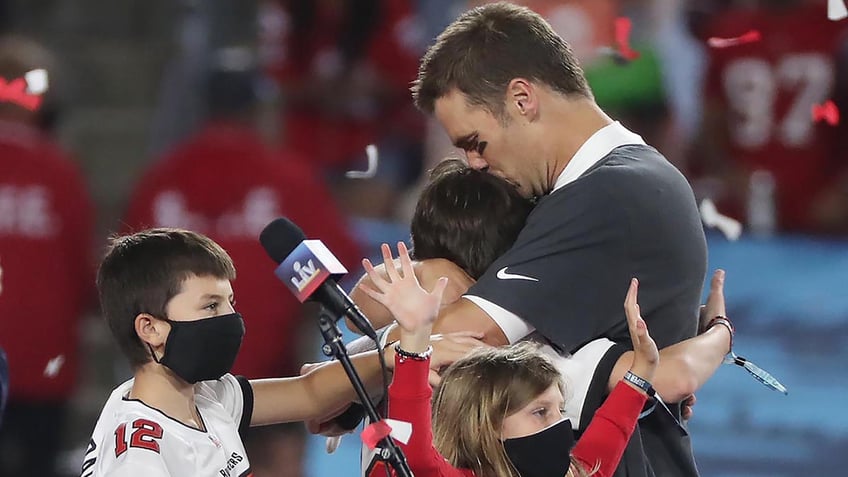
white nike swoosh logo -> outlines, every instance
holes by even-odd
[[[506,280],[513,279],[533,281],[540,281],[536,278],[523,275],[508,273],[507,270],[508,267],[504,267],[498,271],[496,275],[498,279]]]

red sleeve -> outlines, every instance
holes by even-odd
[[[635,428],[636,422],[647,398],[624,381],[620,381],[615,387],[603,405],[598,409],[586,430],[573,449],[572,455],[589,469],[593,469],[595,465],[599,465],[597,472],[591,475],[598,477],[607,477],[613,475],[620,461],[626,446]]]
[[[412,423],[412,434],[408,444],[398,443],[406,456],[411,470],[418,477],[474,477],[473,473],[467,469],[457,469],[449,464],[433,445],[430,401],[432,394],[428,381],[429,360],[425,361],[406,360],[402,362],[396,357],[393,381],[389,388],[389,416],[394,419]]]

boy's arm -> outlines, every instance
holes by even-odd
[[[339,361],[330,361],[299,377],[252,380],[250,382],[253,393],[253,410],[249,425],[254,426],[285,422],[328,419],[359,399]],[[480,346],[480,342],[469,334],[458,334],[430,339],[434,350],[430,364],[435,369],[445,366],[468,353],[471,349]],[[376,350],[351,356],[351,360],[365,387],[369,394],[382,394],[382,372]],[[387,347],[383,352],[387,368],[391,370],[394,365],[394,347]]]
[[[250,425],[255,426],[320,418],[339,410],[358,398],[341,364],[336,360],[316,368],[302,376],[296,377],[250,380],[254,396],[254,404]],[[382,386],[382,374],[376,350],[350,357],[368,392],[377,392]],[[383,351],[387,367],[392,368],[394,364],[394,350],[390,348]]]

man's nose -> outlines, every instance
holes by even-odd
[[[474,152],[468,152],[467,155],[467,161],[470,167],[477,170],[481,170],[487,168],[488,164],[478,153]]]

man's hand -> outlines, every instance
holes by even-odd
[[[681,402],[681,416],[683,420],[689,420],[692,416],[694,412],[693,408],[696,403],[696,398],[695,394],[692,394],[687,397]]]
[[[706,327],[712,319],[719,315],[726,316],[726,311],[725,298],[723,292],[723,288],[725,277],[725,271],[721,269],[717,269],[711,279],[710,290],[706,304],[701,306],[699,316],[699,325],[698,334],[702,333],[706,331]]]
[[[463,357],[476,348],[485,347],[490,346],[481,341],[484,333],[474,332],[455,332],[442,335],[432,335],[430,338],[430,343],[433,348],[433,352],[430,363],[430,368],[429,381],[432,386],[438,386],[441,381],[439,372],[457,360]]]

